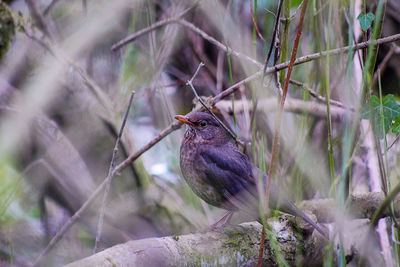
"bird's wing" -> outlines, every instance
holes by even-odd
[[[232,202],[240,209],[246,208],[242,205],[251,205],[256,199],[257,192],[256,181],[253,174],[252,165],[248,158],[233,145],[229,144],[221,147],[216,147],[212,146],[206,147],[199,153],[198,168],[206,174],[207,182],[212,185],[219,193],[223,195]]]
[[[255,176],[259,173],[259,169],[253,165],[245,155],[232,144],[222,146],[222,148],[212,146],[204,148],[199,154],[199,159],[197,167],[199,171],[203,171],[206,175],[207,182],[211,184],[218,191],[233,205],[237,208],[253,215],[258,214],[258,196],[256,180]],[[322,234],[325,235],[324,231],[311,219],[299,209],[287,198],[286,194],[280,194],[280,191],[276,184],[271,181],[270,200],[270,207],[279,209],[290,214],[300,216]],[[268,177],[264,174],[264,183],[266,184]]]

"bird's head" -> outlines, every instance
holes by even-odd
[[[201,112],[196,112],[186,116],[178,115],[174,118],[186,124],[187,126],[185,134],[185,139],[196,140],[200,140],[204,143],[220,144],[228,141],[225,131],[218,121],[211,115],[207,113]]]

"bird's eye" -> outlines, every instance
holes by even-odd
[[[204,121],[202,121],[198,124],[202,127],[204,127],[208,124]]]

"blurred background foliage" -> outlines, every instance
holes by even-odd
[[[258,71],[262,66],[273,38],[274,26],[279,1],[241,1],[235,0],[213,1],[159,1],[15,0],[0,3],[0,265],[24,266],[32,262],[66,221],[76,212],[107,175],[114,145],[130,93],[136,92],[117,158],[117,164],[148,143],[174,121],[174,115],[189,113],[196,103],[192,92],[186,84],[202,61],[206,64],[193,82],[200,96],[213,96]],[[293,200],[330,197],[345,200],[353,192],[379,191],[387,183],[388,190],[399,182],[398,133],[389,127],[377,140],[366,119],[356,129],[354,145],[350,137],[352,117],[362,90],[363,67],[366,63],[368,50],[364,49],[316,60],[295,66],[292,78],[305,86],[290,84],[287,105],[292,109],[285,113],[282,121],[280,151],[276,178],[288,191]],[[222,210],[209,206],[194,195],[180,176],[179,149],[184,130],[180,129],[167,136],[118,174],[112,182],[100,244],[100,250],[131,239],[182,234],[204,229],[222,214]],[[369,40],[373,37],[377,7],[384,2],[384,21],[380,36],[386,37],[400,32],[400,4],[396,1],[329,1],[311,0],[308,6],[297,57]],[[245,144],[243,149],[253,161],[268,168],[276,108],[276,104],[285,79],[286,70],[241,85],[238,91],[217,104],[214,110]],[[90,255],[93,249],[102,197],[98,197],[46,257],[44,266],[57,266]],[[367,93],[381,99],[390,93],[397,102],[400,86],[400,49],[397,43],[380,45],[376,63],[370,60],[381,75],[371,78]],[[302,0],[284,0],[277,36],[268,66],[289,60],[296,33]],[[174,21],[140,36],[132,42],[113,50],[112,46],[130,34],[177,15],[187,23]],[[305,88],[310,88],[320,97],[328,96],[343,105],[330,104],[333,114],[339,114],[332,119],[332,136],[328,136],[326,105]],[[369,13],[375,14],[370,26],[362,32],[357,16]],[[394,263],[399,264],[399,251],[390,237],[391,256]],[[237,57],[235,50],[258,61],[258,66],[242,56]],[[225,50],[210,42],[210,37],[216,39]],[[302,106],[295,106],[291,99],[301,101]],[[235,222],[247,220],[237,215]],[[331,159],[327,147],[332,146]]]

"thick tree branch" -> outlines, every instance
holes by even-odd
[[[236,226],[225,228],[221,231],[191,234],[187,235],[137,240],[118,245],[91,256],[67,265],[67,267],[84,266],[169,266],[206,264],[224,266],[239,266],[243,265],[250,266],[257,262],[260,237],[262,226],[254,221]],[[278,243],[278,252],[271,249],[270,241],[266,240],[265,244],[263,264],[267,266],[276,266],[276,253],[280,253],[291,266],[299,262],[298,256],[302,254],[303,260],[309,265],[322,265],[322,255],[325,244],[324,238],[315,232],[304,241],[299,240],[290,215],[284,215],[278,218],[269,219],[272,233]],[[354,260],[361,258],[367,259],[372,264],[382,264],[382,258],[378,250],[370,251],[366,250],[364,246],[364,240],[369,231],[369,219],[354,219],[346,222],[343,244],[346,258]],[[348,204],[349,214],[356,218],[371,218],[384,200],[384,193],[371,192],[360,194],[354,194]],[[306,200],[302,204],[303,210],[309,214],[314,214],[320,222],[330,223],[335,221],[335,201],[331,199]],[[400,215],[400,196],[394,199],[395,213],[396,217]],[[391,213],[387,208],[379,215],[387,216]],[[327,224],[331,237],[335,227]],[[374,243],[368,245],[374,245],[377,241],[372,238],[368,241]],[[366,255],[359,255],[359,251],[365,251]],[[334,245],[338,243],[336,239],[331,241]],[[298,226],[307,228],[301,224]],[[300,247],[304,248],[301,252]]]
[[[112,247],[94,255],[75,262],[68,265],[65,267],[106,266],[224,266],[254,266],[257,261],[258,256],[259,238],[262,226],[256,222],[252,222],[225,228],[223,230],[210,232],[159,238],[152,238],[132,241]],[[295,254],[300,254],[299,247],[300,241],[296,237],[294,228],[290,222],[289,216],[283,216],[279,219],[276,218],[271,220],[270,224],[273,234],[276,238],[279,252],[274,251],[271,247],[269,240],[266,241],[263,261],[265,266],[277,266],[275,253],[281,253],[287,262],[293,266],[297,259]],[[312,235],[307,242],[308,246],[315,249],[307,251],[307,262],[322,258],[317,256],[320,252],[319,249],[323,244],[322,236]]]
[[[65,267],[106,266],[195,266],[199,265],[214,266],[254,266],[258,258],[259,237],[263,226],[256,222],[250,222],[239,225],[225,228],[221,231],[191,234],[187,235],[135,240],[109,248],[92,256],[70,263]],[[322,266],[325,241],[320,235],[314,233],[304,240],[299,239],[294,226],[288,216],[283,216],[268,221],[271,229],[270,235],[279,246],[275,251],[271,246],[271,239],[266,238],[264,250],[263,266],[278,266],[277,255],[291,266],[295,266],[300,262],[307,263],[307,266]],[[379,266],[383,264],[383,259],[378,250],[369,251],[365,249],[365,235],[368,231],[369,219],[357,219],[348,222],[343,234],[344,254],[349,263],[356,265],[360,258],[366,259],[371,266]],[[378,246],[377,241],[372,238],[369,245]],[[337,247],[339,240],[331,240],[333,247]],[[330,230],[334,229],[333,225],[326,225]]]
[[[353,194],[349,200],[347,204],[348,210],[349,215],[355,218],[365,218],[372,219],[379,208],[379,218],[386,217],[392,215],[387,205],[381,208],[381,206],[385,199],[385,195],[381,192],[369,192],[367,193],[363,193]],[[317,222],[333,222],[335,218],[336,214],[335,207],[335,201],[332,199],[316,199],[312,200],[304,201],[301,206],[303,210],[307,211],[313,214],[317,217]],[[390,200],[394,202],[394,215],[399,218],[400,214],[400,195],[396,197],[393,196]]]

